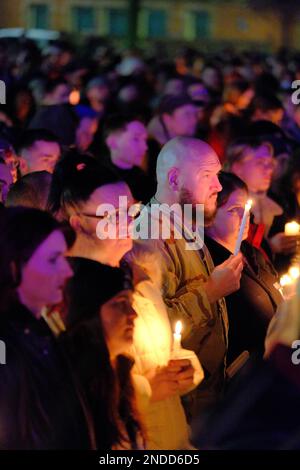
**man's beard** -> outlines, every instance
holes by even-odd
[[[183,211],[185,206],[183,205],[188,204],[192,205],[192,221],[194,225],[196,223],[197,205],[198,204],[195,200],[191,192],[187,189],[183,187],[180,191],[179,199],[179,203],[181,206]],[[206,204],[201,204],[204,205],[204,226],[206,227],[210,226],[213,222],[215,218],[217,210],[217,205],[214,206],[216,207],[212,210],[208,210],[205,205]]]

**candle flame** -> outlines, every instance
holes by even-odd
[[[300,270],[299,266],[291,266],[288,272],[291,277],[296,280],[297,279],[300,277]]]
[[[182,330],[182,323],[181,321],[177,321],[176,325],[175,326],[175,333],[176,335],[180,335]]]
[[[284,274],[280,279],[280,283],[281,287],[283,287],[287,285],[289,285],[293,283],[293,281],[292,277],[288,274]]]
[[[250,211],[251,207],[252,207],[253,201],[250,199],[249,199],[246,204],[245,207],[246,210]]]

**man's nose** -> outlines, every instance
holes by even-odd
[[[137,318],[138,314],[137,316],[137,313],[133,307],[131,306],[129,310],[127,315],[128,317],[129,318],[133,320]]]
[[[213,182],[213,188],[218,192],[220,192],[222,190],[222,186],[219,180],[217,175],[216,175]]]
[[[66,259],[63,259],[62,270],[63,274],[65,278],[66,279],[67,279],[73,276],[73,271],[69,263]]]
[[[144,141],[143,142],[143,147],[145,153],[148,149],[148,144],[146,140]]]

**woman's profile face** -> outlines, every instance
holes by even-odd
[[[229,245],[234,246],[237,239],[244,211],[245,205],[249,196],[245,190],[237,189],[231,193],[226,203],[222,206],[218,208],[216,216],[212,225],[215,234],[219,240],[224,242]],[[249,218],[243,236],[243,240],[247,238],[249,227]]]
[[[72,271],[65,257],[65,253],[67,249],[66,241],[63,235],[59,230],[55,230],[39,245],[29,260],[22,268],[22,279],[18,291],[21,302],[28,306],[36,307],[36,311],[45,306],[50,306],[61,302],[63,298],[63,290],[66,280],[72,276]]]
[[[134,321],[137,315],[132,306],[132,291],[128,290],[123,290],[103,305],[101,308],[100,314],[106,340],[111,357],[115,357],[119,354],[124,353],[133,342],[134,325]]]

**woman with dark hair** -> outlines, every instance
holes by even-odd
[[[139,205],[133,206],[134,201],[129,188],[125,182],[119,180],[118,176],[110,170],[100,166],[94,158],[77,150],[73,149],[66,153],[56,166],[52,180],[48,208],[57,217],[68,221],[76,233],[76,241],[69,254],[73,257],[87,258],[109,265],[118,266],[120,260],[132,247],[132,241],[128,230],[129,220],[133,218],[136,210],[139,209]],[[110,227],[116,230],[115,236],[108,236]],[[123,237],[119,236],[120,231],[123,230]],[[127,214],[129,208],[132,215]]]
[[[133,365],[133,360],[124,354],[133,343],[134,321],[137,315],[132,306],[133,287],[130,272],[118,268],[107,266],[91,260],[77,258],[74,271],[74,276],[68,285],[67,294],[69,301],[69,305],[67,321],[69,334],[68,341],[71,354],[83,387],[87,391],[89,400],[95,420],[97,447],[104,450],[115,449],[137,449],[143,447],[141,427],[137,415],[133,385],[131,379],[131,369]],[[80,354],[84,350],[89,352],[89,356]]]
[[[7,363],[1,367],[0,394],[0,449],[95,449],[94,428],[90,414],[80,387],[73,378],[73,373],[63,349],[56,340],[43,317],[43,310],[62,301],[63,289],[66,280],[73,274],[64,256],[67,249],[72,243],[74,239],[73,233],[64,231],[60,225],[48,214],[37,209],[19,208],[2,209],[0,217],[0,337],[5,345]]]
[[[81,314],[80,306],[86,307],[96,295],[102,295],[101,286],[107,286],[107,281],[100,273],[93,278],[93,263],[87,260],[92,260],[104,264],[117,267],[124,264],[124,255],[133,247],[128,224],[126,229],[125,222],[131,222],[135,214],[134,206],[130,205],[130,216],[127,207],[119,203],[120,196],[127,196],[127,204],[133,203],[133,198],[128,187],[124,182],[116,180],[115,175],[105,168],[100,170],[94,159],[77,151],[69,151],[57,165],[53,175],[52,190],[52,206],[67,218],[77,234],[77,239],[69,254],[75,274],[73,285],[84,266],[86,270],[81,282],[74,291],[75,301],[73,312]],[[147,449],[173,449],[188,445],[188,429],[179,394],[186,393],[196,386],[203,377],[202,370],[196,360],[199,371],[195,371],[189,360],[175,360],[169,365],[172,334],[170,325],[161,294],[161,284],[153,283],[143,268],[141,261],[131,260],[135,276],[135,306],[139,316],[138,328],[136,328],[134,347],[131,352],[135,360],[134,381],[137,393],[138,406],[147,430]],[[104,224],[113,228],[114,220],[118,231],[114,237],[100,237],[99,225]],[[79,301],[78,297],[82,294],[87,279],[89,283],[85,289],[94,289]],[[108,214],[99,215],[99,204],[103,204]],[[150,263],[156,272],[160,271],[152,258]],[[109,447],[113,441],[103,436]],[[137,288],[139,292],[139,301],[136,300]],[[126,236],[120,236],[120,228]],[[98,311],[101,305],[91,311]],[[147,346],[143,338],[147,337]],[[87,270],[91,265],[91,273]],[[100,444],[103,440],[101,435]]]
[[[48,210],[54,215],[60,218],[68,220],[70,207],[80,203],[86,202],[94,191],[100,186],[108,182],[113,183],[120,181],[118,176],[100,165],[98,161],[93,156],[88,153],[79,152],[76,148],[71,148],[64,153],[62,157],[57,163],[54,170],[48,201]]]
[[[276,310],[278,304],[282,301],[282,297],[275,285],[278,281],[278,276],[272,265],[266,261],[260,252],[246,241],[248,235],[249,225],[248,221],[243,237],[241,251],[244,256],[244,267],[241,278],[240,289],[236,292],[226,297],[229,321],[229,331],[227,360],[229,364],[241,353],[245,350],[263,353],[264,340],[269,322]],[[234,251],[246,202],[248,198],[248,190],[246,184],[236,175],[229,173],[222,173],[219,178],[223,190],[218,193],[216,216],[212,225],[206,229],[205,243],[207,246],[216,266],[225,261]]]

